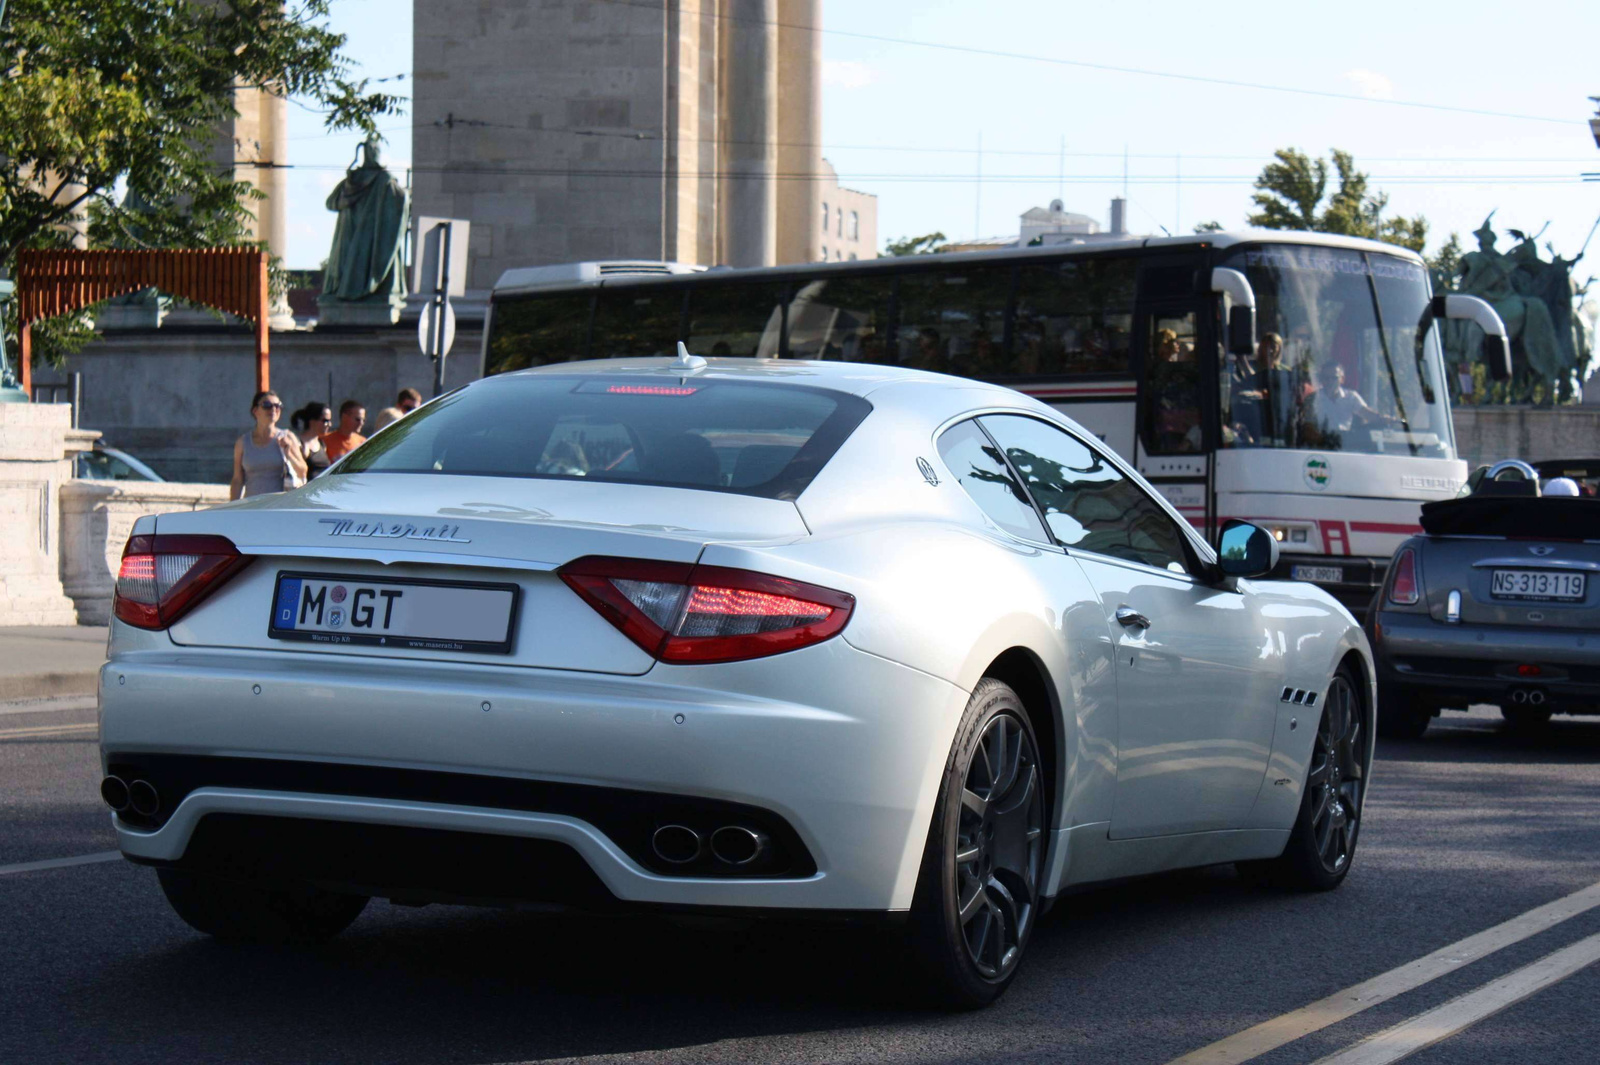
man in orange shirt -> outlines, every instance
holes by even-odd
[[[321,435],[320,440],[327,453],[330,462],[336,462],[346,454],[362,444],[367,439],[359,433],[365,424],[366,410],[358,400],[348,399],[339,407],[339,425],[338,430]]]

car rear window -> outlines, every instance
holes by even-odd
[[[695,488],[782,499],[796,499],[872,408],[863,398],[844,393],[800,385],[652,376],[540,374],[491,378],[430,403],[363,444],[337,467],[335,473],[384,472],[597,480]]]

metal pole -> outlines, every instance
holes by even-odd
[[[74,430],[80,428],[81,407],[82,399],[82,372],[72,371],[68,375],[69,398],[71,406],[71,425]]]
[[[442,228],[443,232],[439,242],[440,256],[434,296],[434,318],[430,332],[430,353],[434,360],[435,375],[433,393],[435,399],[444,393],[445,356],[442,351],[445,328],[445,316],[448,303],[450,259],[451,255],[452,222],[440,222],[436,229]]]

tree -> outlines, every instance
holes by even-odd
[[[941,232],[934,232],[923,236],[902,238],[888,242],[884,250],[887,256],[898,257],[934,253],[940,250],[947,237]]]
[[[212,161],[216,124],[232,114],[235,86],[255,87],[301,99],[323,114],[326,129],[374,132],[376,117],[399,112],[400,98],[369,90],[367,81],[352,79],[342,36],[325,29],[329,0],[72,0],[9,0],[0,29],[0,53],[11,65],[0,73],[0,266],[10,267],[23,247],[61,247],[72,241],[71,225],[88,222],[90,246],[182,248],[244,243],[252,215],[246,199],[260,194]],[[37,333],[41,354],[50,354],[50,333],[73,330],[66,324]]]
[[[1420,252],[1426,243],[1428,224],[1423,216],[1383,218],[1389,199],[1386,193],[1368,191],[1369,175],[1358,170],[1350,153],[1337,149],[1332,149],[1332,168],[1320,158],[1314,160],[1298,149],[1288,148],[1274,152],[1274,161],[1266,165],[1254,183],[1256,190],[1252,198],[1258,210],[1246,218],[1249,225],[1272,229],[1290,229],[1344,234],[1389,242]],[[1329,195],[1329,178],[1336,174],[1338,185]]]
[[[1215,220],[1211,220],[1196,224],[1193,228],[1194,234],[1203,234],[1221,232],[1224,230],[1223,224]]]

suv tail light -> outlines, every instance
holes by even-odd
[[[751,659],[793,650],[832,638],[845,627],[854,606],[854,596],[817,586],[740,569],[606,557],[583,557],[560,568],[558,574],[575,592],[639,646],[663,663],[712,663]]]
[[[113,612],[118,619],[142,629],[158,630],[167,628],[253,559],[240,554],[234,544],[224,537],[212,535],[137,535],[130,537],[123,554],[115,589]]]
[[[1417,573],[1415,554],[1412,548],[1404,548],[1394,562],[1394,572],[1388,596],[1390,602],[1399,605],[1414,605],[1419,602],[1421,591]]]

